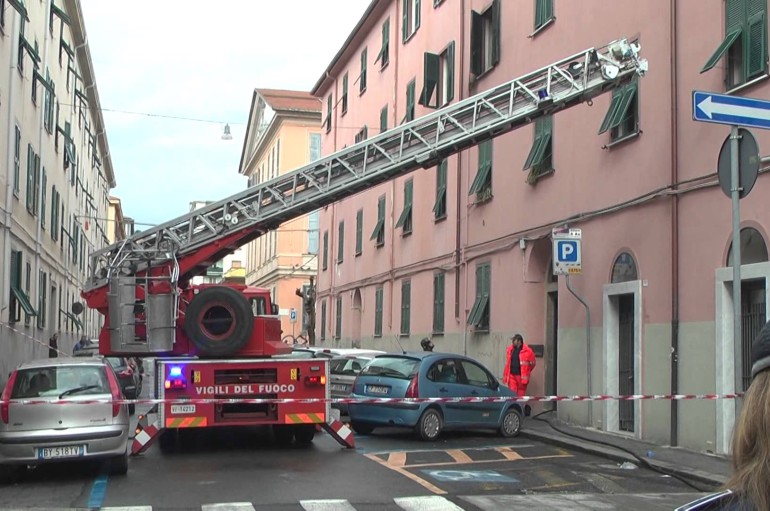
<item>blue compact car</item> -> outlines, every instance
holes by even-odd
[[[515,393],[501,383],[480,363],[468,357],[456,354],[428,352],[378,355],[364,367],[354,383],[352,397],[360,399],[379,398],[413,398],[504,397],[508,399],[497,402],[469,402],[425,403],[396,402],[372,404],[352,403],[348,406],[352,429],[358,433],[365,434],[370,433],[377,427],[392,427],[396,426],[413,428],[418,438],[429,441],[435,440],[444,429],[497,429],[503,437],[513,437],[519,434],[523,419],[523,414]]]

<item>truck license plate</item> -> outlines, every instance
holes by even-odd
[[[38,459],[52,459],[76,457],[84,456],[85,452],[85,445],[74,445],[72,446],[46,447],[38,448]]]
[[[187,404],[183,405],[175,405],[171,404],[171,414],[190,414],[196,412],[196,405]]]

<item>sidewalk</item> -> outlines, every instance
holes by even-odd
[[[634,453],[659,470],[716,488],[725,483],[732,470],[729,460],[725,457],[694,452],[683,448],[663,446],[640,440],[625,438],[591,429],[566,425],[549,414],[541,418],[525,420],[521,433],[523,437],[530,438],[600,456],[619,462],[629,461],[639,466],[640,462],[630,454],[610,445],[616,446]],[[579,439],[555,430],[549,423],[566,433],[577,435]],[[648,457],[649,451],[653,455]]]

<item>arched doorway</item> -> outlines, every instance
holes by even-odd
[[[356,288],[353,293],[352,308],[352,328],[351,347],[355,348],[361,346],[362,316],[362,300],[360,288]]]
[[[640,393],[641,379],[641,284],[637,262],[629,251],[623,250],[615,258],[610,269],[609,279],[610,283],[604,286],[603,310],[605,375],[605,393],[613,395],[632,395]],[[635,400],[618,400],[605,403],[606,422],[608,430],[629,434],[639,438],[640,434],[638,426],[640,418],[640,409]]]

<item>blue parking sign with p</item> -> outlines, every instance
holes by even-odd
[[[570,263],[574,263],[578,262],[578,241],[574,240],[557,240],[557,256],[558,262]]]

